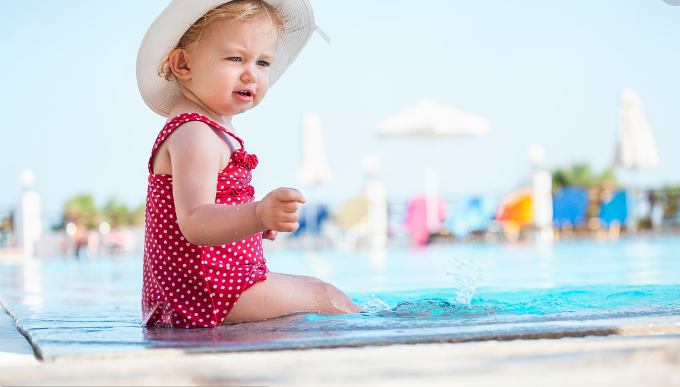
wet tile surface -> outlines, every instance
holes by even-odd
[[[38,364],[32,347],[23,335],[18,332],[14,324],[14,319],[0,306],[0,368],[15,367],[34,365]]]
[[[13,354],[24,354],[33,355],[33,350],[31,346],[27,341],[24,336],[19,333],[16,328],[12,317],[5,312],[5,310],[0,307],[0,353]]]

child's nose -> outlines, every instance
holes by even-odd
[[[246,66],[243,73],[242,74],[241,78],[243,82],[250,83],[255,83],[257,80],[257,74],[256,69],[252,66]]]

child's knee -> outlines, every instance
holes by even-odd
[[[294,277],[303,281],[310,282],[319,283],[323,283],[325,282],[320,279],[316,278],[317,277],[305,276],[298,275]]]

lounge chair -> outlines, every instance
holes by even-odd
[[[590,201],[588,191],[581,187],[563,187],[554,193],[553,198],[553,223],[556,228],[561,229],[566,225],[575,226],[581,225],[585,223],[589,202]]]
[[[612,224],[612,222],[618,221],[619,224],[624,224],[628,216],[627,209],[627,197],[625,191],[621,190],[622,191],[616,191],[611,194],[606,196],[601,200],[599,217],[604,224],[608,227]]]

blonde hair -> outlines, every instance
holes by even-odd
[[[177,49],[191,49],[200,43],[203,38],[205,33],[209,26],[216,22],[246,22],[258,20],[267,20],[271,21],[277,32],[279,38],[285,33],[285,21],[279,11],[275,8],[262,0],[234,0],[221,5],[209,11],[190,26],[174,48],[163,57],[163,60],[158,70],[158,75],[169,81],[176,80],[176,77],[170,68],[169,57],[172,52]]]

